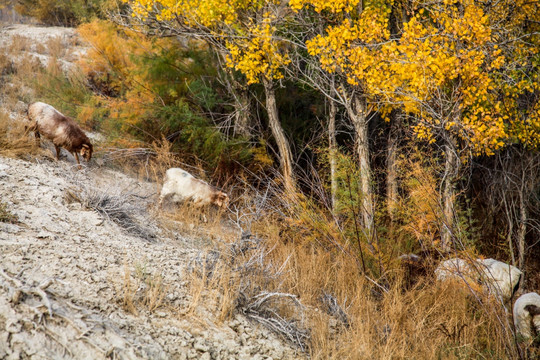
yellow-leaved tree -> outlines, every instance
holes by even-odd
[[[354,95],[348,111],[357,133],[357,151],[361,167],[369,174],[369,161],[367,141],[367,112],[377,110],[385,117],[393,110],[399,109],[412,121],[417,138],[439,146],[444,157],[444,171],[440,177],[441,204],[443,216],[441,227],[441,247],[448,250],[453,243],[455,216],[454,203],[456,196],[455,185],[463,165],[472,157],[481,154],[490,155],[507,144],[518,141],[529,146],[536,146],[538,139],[538,101],[531,101],[527,112],[520,105],[524,96],[538,93],[538,36],[533,28],[538,22],[538,5],[521,1],[502,1],[492,4],[471,0],[411,1],[345,1],[292,0],[289,5],[297,11],[309,7],[316,12],[332,15],[332,23],[306,43],[309,54],[318,57],[323,70],[344,76]],[[364,193],[369,194],[369,176],[365,176]],[[391,33],[391,20],[398,30]],[[402,16],[396,16],[397,9],[401,11]],[[364,207],[370,207],[367,198]]]
[[[260,1],[235,0],[231,1],[215,0],[124,0],[131,7],[131,16],[120,20],[125,25],[131,27],[141,25],[146,32],[160,36],[170,36],[193,37],[206,41],[223,59],[225,66],[235,70],[243,75],[247,84],[262,83],[265,91],[269,125],[277,145],[285,188],[291,191],[294,187],[293,160],[289,142],[279,120],[275,94],[276,83],[284,77],[282,68],[288,65],[289,61],[286,51],[285,43],[278,36],[280,23],[286,18],[288,9],[285,1],[272,0]]]
[[[354,75],[354,79],[365,79],[370,93],[381,99],[387,99],[387,108],[394,108],[398,103],[402,110],[414,118],[414,129],[418,138],[437,144],[442,148],[445,162],[444,171],[441,175],[441,187],[443,218],[441,233],[441,246],[447,250],[454,244],[455,202],[455,183],[458,179],[462,165],[476,155],[492,155],[507,144],[518,142],[535,147],[539,139],[538,114],[533,108],[524,112],[520,105],[520,98],[538,91],[538,72],[534,70],[538,62],[538,37],[530,30],[526,30],[528,23],[535,23],[538,19],[538,5],[519,1],[502,1],[489,5],[482,2],[469,0],[446,1],[412,1],[410,20],[403,24],[403,31],[399,39],[384,44],[379,48],[383,61],[373,65],[368,72],[360,71]],[[539,106],[536,99],[531,106]]]
[[[368,133],[370,114],[377,110],[370,100],[371,94],[367,91],[366,76],[357,76],[360,71],[368,72],[371,66],[381,61],[381,53],[375,50],[381,44],[389,40],[390,34],[388,23],[391,10],[391,2],[379,1],[339,0],[330,1],[310,0],[291,0],[289,4],[297,16],[311,18],[317,21],[324,19],[324,23],[312,24],[313,34],[305,42],[308,55],[317,59],[322,70],[336,76],[335,96],[340,99],[354,128],[355,138],[355,152],[358,160],[360,172],[360,189],[362,194],[361,217],[367,241],[371,242],[374,236],[374,218],[375,210]],[[305,13],[313,12],[319,16],[310,16]]]

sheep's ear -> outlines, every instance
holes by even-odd
[[[229,200],[229,196],[227,194],[223,193],[221,194],[220,195],[220,199],[223,204],[226,204]]]
[[[84,144],[83,143],[82,148],[90,149],[90,146],[88,144]]]

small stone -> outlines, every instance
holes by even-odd
[[[6,321],[6,325],[5,330],[9,333],[19,333],[21,330],[21,324],[15,319],[9,319]]]
[[[202,352],[206,352],[209,351],[209,347],[200,340],[198,339],[194,344],[194,349]]]
[[[53,238],[53,235],[50,233],[46,231],[42,230],[35,236],[38,238],[44,239],[49,238]]]
[[[19,226],[15,224],[5,223],[0,223],[0,232],[4,232],[14,234],[19,233],[21,230]]]
[[[10,354],[6,359],[7,360],[18,360],[22,358],[20,352],[17,350],[16,350]]]
[[[71,210],[75,211],[79,211],[83,210],[82,204],[77,202],[73,202],[73,203],[68,204],[68,208]]]
[[[199,355],[198,354],[196,350],[194,349],[190,349],[187,354],[187,358],[189,359],[193,359],[198,358]]]

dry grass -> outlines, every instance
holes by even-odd
[[[18,220],[17,216],[9,211],[6,204],[4,204],[1,200],[0,202],[0,222],[9,223],[16,223]]]
[[[385,289],[377,287],[363,276],[355,260],[344,254],[329,253],[310,246],[281,245],[273,242],[274,249],[271,255],[275,260],[289,258],[281,283],[283,291],[297,294],[306,307],[320,311],[310,313],[311,346],[310,354],[313,359],[404,359],[408,358],[423,359],[516,358],[517,354],[512,342],[510,320],[502,307],[493,300],[476,298],[463,286],[452,283],[436,283],[428,278],[411,290],[405,292],[398,281]],[[325,295],[332,294],[334,307],[330,307],[327,300],[323,301]]]
[[[149,271],[147,266],[139,263],[135,264],[133,271],[125,261],[124,266],[124,272],[123,281],[119,288],[118,283],[114,283],[117,293],[121,294],[119,298],[124,310],[137,316],[142,309],[151,313],[164,306],[164,301],[168,288],[163,281],[163,277],[158,273],[153,273]]]
[[[115,187],[107,189],[106,191],[81,184],[78,189],[67,189],[65,196],[67,202],[78,202],[87,208],[95,210],[105,218],[115,223],[125,230],[130,235],[138,237],[147,241],[154,241],[156,237],[154,229],[154,223],[145,210],[147,205],[146,200],[147,200],[128,188],[123,188]]]
[[[19,54],[26,51],[30,51],[31,50],[32,40],[29,38],[25,36],[21,35],[14,35],[13,37],[12,35],[12,40],[10,45],[8,45],[7,49],[8,53],[13,54]]]
[[[61,58],[65,56],[68,49],[68,44],[66,44],[66,42],[63,37],[59,36],[55,36],[48,39],[46,42],[47,53],[51,56],[57,58]]]
[[[426,276],[411,288],[406,289],[403,270],[397,261],[386,261],[380,278],[364,273],[355,247],[342,243],[339,237],[328,239],[336,230],[326,224],[314,229],[324,217],[312,214],[301,214],[297,211],[310,211],[311,207],[297,208],[292,203],[302,198],[287,197],[286,202],[297,217],[286,220],[283,216],[290,214],[267,194],[260,194],[228,214],[242,232],[245,238],[227,242],[215,242],[214,248],[194,261],[191,288],[192,312],[202,303],[213,308],[219,319],[225,319],[235,312],[239,312],[271,329],[315,359],[516,359],[520,357],[513,335],[510,313],[497,301],[486,294],[473,293],[467,287],[455,282],[436,282],[433,276]],[[319,238],[307,242],[303,234],[318,234]],[[311,220],[300,222],[296,221],[301,218]],[[250,238],[248,233],[259,234]]]
[[[279,291],[276,281],[281,278],[282,267],[265,261],[269,251],[260,239],[245,234],[240,239],[231,243],[221,243],[214,249],[201,254],[193,260],[190,266],[193,275],[191,281],[191,302],[189,313],[195,314],[202,302],[218,314],[216,320],[221,321],[229,318],[236,312],[240,312],[247,317],[263,325],[303,351],[308,349],[309,331],[305,328],[304,307],[295,295]]]
[[[10,157],[18,158],[30,155],[35,155],[39,153],[39,148],[36,143],[26,132],[25,127],[29,124],[27,121],[20,119],[11,119],[7,113],[1,110],[0,111],[0,155]]]
[[[183,236],[194,239],[198,239],[201,244],[210,245],[216,242],[230,242],[235,240],[239,232],[231,226],[226,220],[227,210],[211,206],[202,208],[194,206],[189,203],[175,204],[165,203],[159,213],[159,221],[161,226],[166,230],[177,233]]]
[[[13,61],[10,56],[9,57],[7,53],[1,53],[0,51],[0,76],[4,76],[12,74],[15,71],[14,66],[15,66]]]
[[[101,151],[103,156],[103,160],[109,166],[125,173],[146,181],[152,181],[161,183],[166,170],[172,167],[180,167],[184,164],[178,161],[178,154],[174,154],[171,150],[171,144],[165,140],[157,141],[149,147],[145,147],[143,143],[129,140],[118,139],[109,141]]]
[[[11,42],[0,49],[0,82],[3,86],[0,87],[0,102],[4,110],[12,112],[16,112],[22,117],[25,109],[21,109],[21,102],[28,103],[34,95],[34,90],[30,87],[32,83],[43,69],[42,65],[36,57],[29,53],[32,49],[32,40],[24,36],[16,35],[11,38]]]

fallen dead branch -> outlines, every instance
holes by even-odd
[[[8,292],[10,299],[11,303],[18,304],[22,299],[23,295],[32,296],[37,296],[41,298],[42,303],[47,309],[50,317],[53,317],[53,312],[50,300],[46,292],[46,291],[54,282],[62,282],[58,279],[50,278],[45,280],[37,286],[33,286],[25,284],[19,280],[13,277],[8,275],[0,268],[0,275],[5,279],[14,285],[14,287],[5,285],[4,286]]]
[[[295,295],[287,293],[271,292],[263,292],[249,298],[243,296],[243,300],[239,305],[241,312],[247,317],[262,324],[269,329],[278,334],[286,338],[289,342],[305,352],[309,344],[310,335],[308,330],[302,327],[304,307],[300,302]],[[286,317],[281,315],[279,310],[286,306],[289,307],[293,305],[301,316],[300,320]]]
[[[228,274],[230,279],[235,279],[232,284],[227,283],[220,286],[233,286],[235,295],[234,308],[248,318],[261,324],[304,352],[309,348],[310,334],[304,325],[304,316],[305,308],[294,294],[266,290],[283,276],[286,263],[278,267],[268,260],[268,254],[272,251],[265,248],[262,240],[245,232],[236,242],[225,244],[221,250],[213,249],[204,254],[200,254],[190,263],[190,270],[202,278],[206,278],[206,283],[210,283],[213,277],[218,277],[223,274]]]

